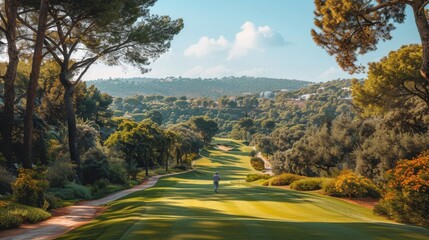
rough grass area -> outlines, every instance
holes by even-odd
[[[1,202],[0,207],[0,230],[17,227],[22,223],[34,223],[50,218],[51,214],[41,209],[24,205],[11,202]]]
[[[268,188],[245,182],[246,176],[256,172],[251,168],[248,155],[251,149],[240,142],[223,139],[218,139],[214,142],[225,142],[236,145],[237,151],[227,152],[213,149],[204,153],[205,157],[198,160],[195,164],[196,171],[182,174],[161,179],[155,187],[129,195],[124,198],[111,203],[109,209],[89,224],[68,233],[60,239],[187,239],[313,239],[317,240],[332,239],[429,239],[429,229],[397,224],[373,215],[372,210],[324,195],[274,188]],[[212,176],[215,171],[219,171],[221,178],[219,194],[213,192]]]

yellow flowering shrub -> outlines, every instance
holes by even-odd
[[[375,184],[374,184],[368,179],[349,170],[345,170],[333,181],[328,184],[324,184],[323,188],[326,194],[336,196],[343,196],[352,198],[355,197],[367,197],[380,198],[380,191]]]
[[[50,186],[46,178],[44,171],[40,170],[29,169],[25,169],[21,168],[19,172],[18,178],[12,184],[13,194],[13,198],[16,202],[30,206],[38,207],[40,208],[44,207],[45,203],[44,198],[44,194],[45,190]]]

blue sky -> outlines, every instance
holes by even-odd
[[[313,18],[314,4],[312,0],[293,1],[289,0],[159,0],[152,9],[152,13],[162,15],[168,15],[174,18],[183,18],[185,27],[179,35],[173,40],[171,50],[149,66],[152,71],[143,75],[136,69],[128,66],[114,67],[96,65],[86,74],[85,79],[93,79],[115,77],[132,77],[141,76],[162,78],[173,76],[210,78],[228,76],[258,76],[304,80],[317,82],[326,81],[338,78],[346,78],[353,77],[339,69],[333,57],[329,55],[312,41],[310,31],[313,27]],[[404,44],[419,43],[419,37],[413,19],[412,13],[408,8],[407,21],[403,24],[397,25],[397,29],[393,32],[393,40],[386,42],[380,42],[378,50],[370,53],[360,58],[360,62],[364,64],[377,60]]]

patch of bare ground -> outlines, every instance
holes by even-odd
[[[234,148],[228,146],[222,145],[217,145],[218,148],[223,151],[230,151]]]

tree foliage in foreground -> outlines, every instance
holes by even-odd
[[[427,151],[412,160],[403,160],[398,163],[395,168],[390,171],[390,179],[388,185],[388,190],[384,197],[375,208],[375,212],[401,222],[422,225],[429,225],[429,157]]]
[[[314,41],[331,55],[335,55],[337,62],[341,68],[351,73],[363,71],[363,67],[356,64],[358,56],[377,49],[377,44],[381,41],[391,40],[392,36],[391,33],[395,28],[395,23],[400,24],[404,22],[406,16],[405,11],[406,6],[411,7],[423,49],[422,62],[420,66],[420,71],[423,78],[429,81],[429,26],[426,7],[429,2],[422,0],[378,0],[374,1],[364,0],[315,0],[315,25],[317,29],[311,31]]]
[[[357,81],[353,81],[352,94],[354,103],[362,112],[366,116],[376,115],[390,110],[394,108],[401,108],[411,98],[416,98],[423,102],[429,107],[429,82],[425,79],[416,71],[422,63],[422,49],[420,45],[406,45],[395,51],[390,52],[389,55],[377,62],[371,63],[369,65],[368,77],[362,84]]]

